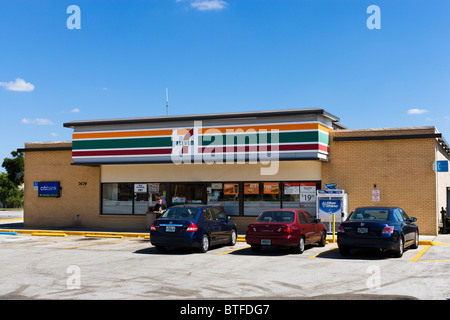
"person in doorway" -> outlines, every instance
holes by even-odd
[[[166,205],[167,205],[166,201],[165,201],[164,197],[162,197],[158,192],[157,194],[156,192],[155,197],[157,201],[160,199],[161,199],[163,204]]]
[[[156,215],[156,218],[159,218],[164,212],[167,208],[166,206],[163,202],[161,198],[159,199],[158,199],[157,203],[154,207],[153,211]]]

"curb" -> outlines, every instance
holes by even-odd
[[[111,238],[139,238],[150,239],[150,233],[128,232],[104,232],[82,231],[53,230],[19,229],[0,229],[0,234],[7,234],[11,235],[24,234],[28,234],[34,236],[55,236],[59,237],[74,236],[96,237]],[[428,245],[432,246],[437,245],[450,245],[450,244],[437,242],[428,240],[419,240],[419,245]],[[245,242],[245,235],[237,235],[237,242]],[[326,244],[337,243],[337,239],[332,239],[328,238],[326,241]]]

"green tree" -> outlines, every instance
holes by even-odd
[[[6,173],[0,173],[0,201],[3,207],[14,207],[14,208],[23,206],[23,197],[24,193],[20,186],[24,183],[24,157],[22,152],[12,151],[11,154],[13,157],[4,159],[2,166],[6,171]]]
[[[23,184],[24,180],[24,157],[23,152],[13,151],[12,150],[11,154],[14,158],[4,158],[4,160],[2,166],[6,171],[8,175],[9,180],[15,184],[17,186]]]

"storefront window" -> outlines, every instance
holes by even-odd
[[[133,189],[134,185],[131,183],[114,183],[110,184],[102,184],[103,189],[102,192],[103,196],[102,203],[102,213],[107,214],[133,214]]]
[[[156,183],[106,183],[102,185],[102,214],[119,214],[128,215],[132,214],[139,215],[145,215],[148,209],[156,204],[156,195],[160,194],[164,199],[166,195],[166,189],[164,184]]]
[[[277,182],[244,182],[244,216],[257,216],[262,212],[269,209],[273,209],[280,208],[281,204],[280,189],[280,184]]]
[[[223,206],[227,215],[235,216],[239,215],[239,183],[207,183],[207,200],[208,204],[213,205]]]
[[[320,188],[320,183],[314,182],[283,182],[283,208],[302,208],[307,210],[314,216],[316,212],[316,193],[318,188]]]

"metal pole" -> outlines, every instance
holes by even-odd
[[[337,242],[335,240],[335,215],[333,212],[332,217],[332,235],[333,243]]]

